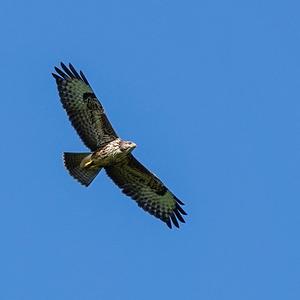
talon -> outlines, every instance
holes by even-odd
[[[80,165],[80,166],[83,170],[85,168],[89,168],[93,165],[93,161],[91,160],[85,161],[83,160]]]
[[[89,161],[85,163],[83,167],[85,168],[93,164],[93,161]]]

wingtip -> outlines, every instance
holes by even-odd
[[[65,64],[62,62],[60,62],[60,64],[63,69],[66,68],[67,68]]]
[[[52,73],[52,75],[58,83],[60,81],[63,79],[55,73]]]
[[[84,82],[88,85],[90,85],[87,79],[82,71],[80,69],[80,75]]]
[[[75,77],[76,78],[80,80],[81,80],[81,77],[80,76],[74,67],[70,62],[69,64],[69,68],[74,75]]]
[[[179,228],[179,224],[177,220],[175,215],[173,214],[175,213],[171,214],[171,219],[173,223],[175,226],[175,227]]]
[[[172,229],[172,225],[169,217],[165,222],[170,229]]]
[[[187,214],[179,204],[178,205],[177,203],[176,208],[181,214],[186,215],[187,215]]]
[[[181,205],[186,205],[184,203],[175,196],[174,197],[177,203],[179,203]]]
[[[185,223],[185,220],[184,219],[178,210],[179,209],[175,209],[174,212],[177,218],[181,223]]]
[[[89,83],[86,78],[82,71],[80,71],[80,76],[79,74],[71,63],[68,64],[69,67],[67,67],[67,65],[62,62],[60,62],[60,65],[61,69],[55,66],[54,67],[55,70],[57,74],[53,75],[56,79],[57,79],[61,77],[62,80],[76,79],[75,78],[80,80],[84,82],[88,85],[89,85]]]

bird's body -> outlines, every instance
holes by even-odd
[[[123,140],[117,135],[105,114],[102,106],[92,90],[86,78],[82,72],[78,74],[74,67],[70,64],[68,69],[62,62],[61,66],[63,71],[55,67],[55,69],[58,74],[52,73],[56,80],[61,101],[67,113],[72,124],[87,147],[90,148],[91,152],[81,153],[64,152],[64,163],[70,174],[82,184],[88,187],[103,167],[107,174],[122,190],[127,195],[136,201],[138,205],[151,214],[162,220],[171,228],[173,223],[176,227],[180,227],[178,221],[185,222],[182,216],[186,214],[182,207],[183,203],[152,173],[136,160],[131,153],[137,145],[132,142]]]
[[[104,167],[109,167],[110,165],[114,165],[122,162],[127,156],[137,145],[132,142],[128,141],[124,141],[118,138],[107,144],[103,146],[97,150],[93,152],[84,159],[82,161],[80,165],[81,168],[87,168],[85,169]]]

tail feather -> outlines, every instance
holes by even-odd
[[[101,170],[101,167],[97,169],[98,168],[92,169],[85,169],[80,166],[81,161],[89,155],[91,154],[89,153],[70,153],[66,152],[63,154],[64,164],[65,166],[69,172],[71,176],[72,176],[76,179],[82,184],[86,186],[89,186],[90,184]]]

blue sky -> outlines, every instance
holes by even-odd
[[[130,1],[4,1],[0,3],[1,65],[0,79],[2,84],[1,144],[0,239],[0,299],[4,300],[157,299],[238,299],[300,299],[299,181],[300,87],[300,1]],[[62,61],[83,70],[103,104],[112,123],[121,137],[135,141],[138,145],[134,152],[137,158],[160,177],[186,205],[187,221],[179,230],[172,230],[138,208],[134,201],[124,196],[103,172],[87,190],[70,177],[64,169],[61,158],[62,151],[82,151],[86,149],[69,123],[59,101],[55,84],[50,72]]]

